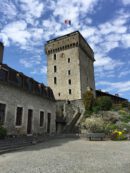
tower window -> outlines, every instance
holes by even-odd
[[[71,73],[70,69],[69,71],[68,69],[68,75],[72,74]]]
[[[60,96],[60,93],[58,93],[58,96]]]
[[[57,72],[57,68],[58,67],[54,66],[54,72]]]
[[[68,63],[70,63],[70,58],[68,58]]]
[[[56,54],[54,54],[54,60],[56,60]]]
[[[57,84],[57,79],[58,78],[54,77],[54,84]]]
[[[69,85],[71,85],[71,79],[68,80]]]
[[[72,93],[71,89],[69,89],[69,95],[73,94]]]

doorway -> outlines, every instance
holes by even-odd
[[[51,113],[48,113],[47,116],[47,133],[50,133],[51,123]]]
[[[32,134],[32,120],[33,114],[33,110],[29,109],[28,111],[28,115],[27,128],[27,134]]]

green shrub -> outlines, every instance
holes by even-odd
[[[106,96],[101,96],[103,97],[99,97],[96,99],[95,106],[96,107],[100,110],[107,111],[111,109],[112,107],[112,102],[111,98],[110,98]]]
[[[122,115],[127,115],[128,113],[124,110],[119,110],[119,114]]]
[[[0,126],[0,139],[2,139],[6,137],[7,133],[7,131],[4,127]]]
[[[124,108],[128,108],[128,106],[129,102],[127,101],[125,101],[121,103],[123,109]]]
[[[128,104],[128,111],[130,111],[130,101]]]
[[[84,127],[90,132],[97,133],[105,132],[105,124],[102,118],[90,117],[92,118],[87,118],[84,123]]]
[[[107,112],[104,112],[102,116],[102,117],[105,122],[114,124],[119,120],[119,116],[114,112],[109,112],[111,111]]]
[[[85,108],[86,111],[91,111],[94,104],[94,96],[92,91],[86,91],[83,95],[83,101]]]
[[[95,104],[95,107],[94,105],[92,109],[93,113],[98,113],[100,111],[100,107],[99,106]]]
[[[127,114],[129,113],[123,110],[121,110],[119,111],[120,117],[120,121],[127,123],[130,122],[130,114]]]
[[[120,104],[114,104],[113,102],[112,106],[112,110],[117,111],[121,109],[122,109],[122,105]]]
[[[112,132],[117,129],[117,125],[115,124],[107,123],[109,124],[106,124],[105,130],[106,128],[106,133],[110,134]]]
[[[90,110],[85,110],[84,117],[87,118],[91,116],[93,112]]]
[[[117,129],[124,132],[125,133],[126,133],[130,132],[130,125],[128,123],[122,122],[118,122],[117,124],[116,122]]]

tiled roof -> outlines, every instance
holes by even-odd
[[[100,96],[108,96],[114,99],[115,98],[121,101],[129,101],[126,99],[121,97],[117,94],[114,95],[107,92],[104,92],[100,90],[96,90],[96,93],[97,97]]]
[[[51,88],[46,86],[42,83],[40,83],[29,77],[20,72],[16,71],[16,70],[11,68],[5,64],[0,64],[0,82],[4,82],[2,83],[17,87],[20,89],[24,90],[32,94],[34,94],[42,97],[45,98],[52,100],[55,100],[53,92]]]

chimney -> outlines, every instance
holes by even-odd
[[[3,63],[3,58],[4,50],[4,46],[2,42],[0,42],[0,63]]]

